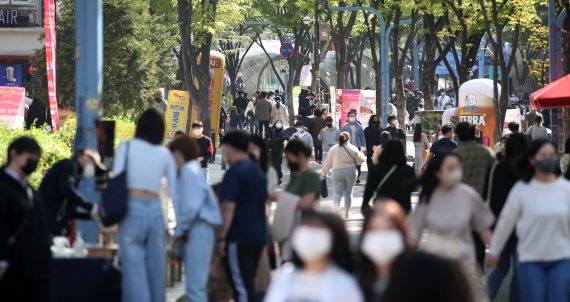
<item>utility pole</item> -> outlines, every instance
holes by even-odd
[[[320,101],[320,71],[319,67],[320,55],[320,37],[319,18],[318,14],[319,10],[318,7],[319,3],[317,2],[320,0],[315,0],[314,3],[314,50],[313,48],[314,60],[313,65],[315,80],[315,94]]]

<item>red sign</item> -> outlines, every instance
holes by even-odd
[[[25,88],[19,87],[0,87],[0,125],[10,129],[15,128],[23,128],[24,122],[25,105],[24,101],[25,97]]]
[[[52,122],[52,128],[55,132],[57,128],[59,119],[58,107],[56,95],[56,31],[55,8],[55,0],[44,0],[44,18],[45,36],[46,58],[47,84],[49,105]]]
[[[28,68],[28,74],[32,76],[36,76],[35,75],[37,69],[35,64],[30,64]]]

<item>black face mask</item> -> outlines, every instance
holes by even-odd
[[[378,126],[379,126],[380,122],[378,121],[373,121],[373,125]]]
[[[288,162],[288,166],[291,172],[298,172],[300,169],[300,167],[298,163],[294,162]]]
[[[332,122],[331,124],[327,124],[327,127],[332,128],[333,126]]]
[[[24,167],[22,167],[22,171],[27,175],[29,175],[31,174],[36,170],[39,163],[39,160],[37,159],[28,159]]]

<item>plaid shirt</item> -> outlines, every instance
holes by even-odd
[[[464,141],[459,143],[459,147],[453,151],[461,157],[463,166],[463,182],[471,186],[481,195],[482,195],[484,184],[487,174],[488,168],[492,165],[495,160],[490,149],[473,141]]]

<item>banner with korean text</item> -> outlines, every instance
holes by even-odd
[[[52,123],[52,127],[54,131],[57,129],[59,119],[59,115],[56,94],[56,23],[55,0],[44,0],[44,19],[45,37],[46,59],[47,83],[49,106]]]
[[[0,87],[0,126],[5,127],[9,129],[22,129],[24,125],[25,107],[25,88],[21,87]]]
[[[189,102],[189,95],[187,91],[173,90],[169,90],[167,104],[165,115],[165,137],[166,141],[174,139],[176,131],[181,131],[186,132]]]

